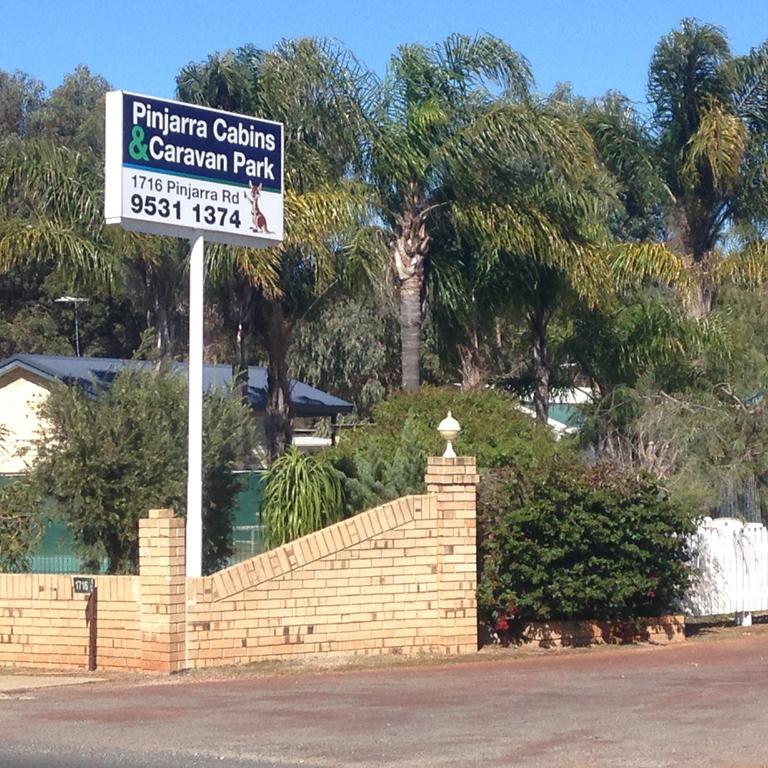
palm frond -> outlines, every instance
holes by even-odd
[[[204,62],[190,63],[183,67],[176,78],[177,96],[181,100],[203,106],[214,107],[240,113],[252,113],[256,107],[254,96],[251,89],[250,68],[253,59],[246,61],[231,50],[221,53],[214,53]]]
[[[326,461],[317,457],[300,453],[297,449],[292,448],[273,463],[267,474],[264,493],[264,504],[262,514],[265,522],[267,543],[272,548],[315,531],[336,521],[341,513],[343,502],[343,490],[340,473]]]
[[[279,272],[279,253],[276,248],[263,249],[235,248],[213,243],[206,247],[206,281],[214,287],[228,286],[237,281],[244,280],[249,284],[261,291],[268,300],[278,299],[281,294]]]
[[[747,55],[733,59],[728,66],[727,73],[733,89],[732,103],[735,114],[745,121],[751,131],[764,132],[768,127],[768,42],[764,42],[761,46],[754,49]]]
[[[292,175],[296,179],[330,180],[337,178],[349,169],[361,168],[363,143],[369,129],[368,118],[377,89],[375,76],[360,65],[353,55],[335,40],[303,38],[298,40],[282,41],[265,55],[256,74],[261,100],[268,112],[265,116],[284,122],[285,128],[287,167],[303,165],[308,152],[315,165],[311,175],[297,167]]]
[[[592,142],[588,133],[573,120],[567,120],[541,105],[512,105],[501,102],[474,120],[449,140],[442,151],[456,178],[461,179],[462,169],[480,167],[506,168],[511,162],[541,164],[568,176],[593,173],[596,166]]]
[[[67,223],[52,219],[34,220],[6,219],[0,221],[0,271],[5,271],[21,264],[40,263],[65,263],[69,274],[74,281],[82,285],[95,285],[106,288],[113,284],[117,266],[109,252],[105,252],[93,238],[75,229]]]
[[[687,18],[682,21],[679,29],[674,30],[663,38],[656,47],[650,65],[648,89],[651,100],[654,104],[656,119],[664,131],[675,135],[674,143],[685,144],[698,128],[701,107],[712,99],[725,103],[728,95],[727,80],[723,67],[731,58],[728,41],[722,29],[713,25],[703,24],[694,19]]]
[[[617,243],[610,248],[610,266],[613,283],[622,292],[650,283],[662,284],[676,287],[683,295],[692,289],[692,277],[685,261],[662,244],[654,243]]]
[[[484,86],[486,80],[501,87],[505,96],[509,98],[522,99],[527,97],[533,78],[528,61],[504,41],[492,35],[482,34],[471,36],[455,33],[446,38],[434,54],[434,58],[448,74],[453,82],[461,85],[465,91],[472,87]]]
[[[742,122],[718,103],[713,102],[701,117],[699,127],[686,145],[682,174],[691,186],[695,184],[702,165],[706,165],[711,172],[715,186],[726,191],[732,191],[738,181],[742,160],[747,143],[747,131]]]
[[[753,290],[763,289],[768,281],[768,243],[761,241],[755,241],[747,245],[744,249],[730,253],[718,262],[714,268],[714,277],[717,282],[723,284],[730,284]]]
[[[516,255],[538,266],[559,270],[577,293],[590,303],[596,303],[611,290],[605,248],[576,234],[564,231],[559,222],[545,211],[531,206],[523,209],[510,205],[478,205],[454,210],[453,214],[458,231],[471,242],[477,243],[482,249],[482,269],[489,274],[497,274],[496,269],[507,253]]]
[[[27,141],[13,152],[6,154],[0,162],[0,205],[7,205],[11,198],[18,207],[20,201],[32,212],[78,223],[81,228],[99,228],[102,224],[102,198],[103,180],[101,169],[83,155],[68,148],[60,147],[44,141]]]

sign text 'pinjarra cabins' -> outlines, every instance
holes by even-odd
[[[275,245],[283,239],[283,126],[279,123],[207,108],[119,91],[107,93],[105,215],[107,223],[118,223],[131,230],[189,238],[201,231],[207,240],[252,247]]]

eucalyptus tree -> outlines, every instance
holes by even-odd
[[[649,97],[654,109],[653,118],[669,199],[666,209],[667,238],[670,246],[688,262],[697,278],[697,293],[689,303],[693,315],[709,312],[714,289],[711,271],[717,267],[715,252],[729,228],[749,208],[740,203],[745,194],[759,194],[766,182],[765,153],[768,116],[768,43],[743,56],[733,57],[726,35],[720,28],[685,18],[679,27],[661,39],[654,52],[649,69]]]
[[[381,91],[371,146],[371,175],[379,194],[380,214],[386,228],[391,267],[399,283],[403,389],[416,389],[420,382],[420,351],[425,280],[436,215],[441,208],[452,205],[451,182],[455,175],[465,171],[451,160],[457,158],[458,136],[472,129],[479,117],[492,109],[499,95],[516,100],[527,98],[532,77],[526,60],[503,41],[485,34],[472,37],[456,34],[433,46],[413,45],[401,46],[391,60]],[[471,157],[466,153],[463,160],[471,163]]]
[[[367,418],[375,404],[400,386],[398,322],[393,292],[387,286],[380,290],[373,290],[357,296],[339,296],[337,300],[326,302],[305,316],[294,328],[289,356],[291,369],[299,379],[307,381],[354,403],[358,417]]]
[[[31,556],[43,533],[43,529],[38,511],[41,505],[41,499],[37,498],[29,484],[23,480],[0,488],[0,573],[24,572],[29,570],[31,565]]]
[[[44,100],[45,88],[42,82],[35,79],[22,71],[8,72],[0,69],[0,135],[6,138],[13,136],[24,139],[30,135],[36,114],[43,104]]]
[[[266,422],[268,448],[273,456],[283,452],[291,440],[290,380],[287,365],[287,351],[294,322],[349,277],[353,265],[358,276],[371,266],[353,256],[364,250],[376,250],[376,239],[365,235],[370,217],[368,195],[358,180],[362,165],[362,153],[366,128],[365,103],[372,86],[372,76],[362,69],[350,53],[331,41],[308,39],[280,42],[272,51],[260,51],[248,46],[233,53],[213,54],[206,62],[185,66],[177,80],[180,98],[215,107],[223,107],[283,122],[285,127],[285,240],[281,245],[259,253],[246,249],[220,249],[209,269],[213,282],[226,288],[235,301],[223,302],[241,363],[252,353],[247,338],[257,332],[268,355],[268,384]]]
[[[86,65],[78,65],[74,71],[65,75],[60,85],[53,89],[32,118],[32,127],[35,135],[86,154],[94,153],[101,162],[104,150],[105,93],[111,88],[105,77],[92,73]]]

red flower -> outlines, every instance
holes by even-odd
[[[497,620],[495,629],[501,631],[505,631],[509,629],[509,624],[506,617],[502,616]]]

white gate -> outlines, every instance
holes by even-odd
[[[695,578],[683,601],[683,610],[687,615],[702,616],[733,613],[749,622],[750,612],[768,610],[768,530],[760,523],[744,523],[732,518],[704,518],[693,538]]]

